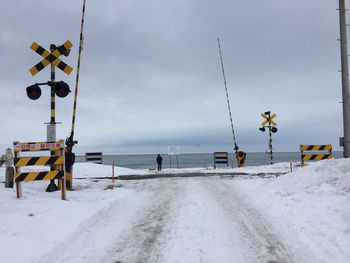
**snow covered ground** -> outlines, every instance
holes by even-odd
[[[67,192],[67,201],[61,201],[59,192],[45,193],[47,182],[37,182],[23,183],[23,198],[17,201],[14,189],[0,187],[0,262],[65,262],[70,263],[91,262],[124,263],[129,262],[312,262],[350,262],[350,159],[320,161],[303,168],[295,167],[295,172],[289,173],[289,162],[272,165],[229,169],[196,168],[190,169],[170,169],[160,172],[116,167],[116,175],[146,177],[155,174],[160,178],[131,180],[117,180],[114,184],[107,178],[111,176],[111,166],[80,163],[74,166],[74,191]],[[5,169],[0,167],[0,181],[4,181]],[[203,175],[190,177],[178,177],[182,174]],[[165,177],[161,175],[175,175]]]

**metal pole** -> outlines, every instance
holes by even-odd
[[[48,125],[47,134],[47,141],[55,141],[56,139],[56,131],[55,110],[55,90],[53,86],[51,85],[50,89],[51,93],[50,100],[50,121]],[[55,183],[54,180],[50,180],[50,182],[46,190],[48,192],[52,192],[58,190],[58,188]],[[50,79],[52,83],[55,81],[55,65],[51,63],[51,69],[50,71],[51,77]],[[50,50],[52,53],[55,49],[57,47],[53,44],[52,43],[50,46]],[[55,155],[54,151],[51,151],[51,156]],[[52,166],[50,171],[54,170],[54,167]]]
[[[53,86],[51,85],[50,89],[51,93],[51,97],[50,114],[50,124],[53,125],[53,132],[55,132],[56,128],[55,117],[55,91]],[[55,67],[51,62],[51,82],[54,82],[55,80]],[[53,52],[55,48],[55,45],[51,44],[50,47],[50,51]],[[49,139],[53,141],[55,140],[55,133],[54,133],[51,134],[52,138]]]
[[[114,183],[115,179],[114,174],[114,170],[115,162],[113,159],[112,164],[112,183]]]
[[[349,84],[348,61],[347,41],[346,26],[346,17],[345,13],[346,11],[345,4],[345,0],[339,0],[339,11],[340,31],[341,53],[341,61],[342,83],[342,93],[343,101],[342,99],[343,107],[343,124],[344,136],[343,151],[344,149],[343,156],[347,159],[350,155],[350,99]]]
[[[273,158],[272,143],[272,134],[271,130],[272,128],[271,124],[270,115],[269,116],[269,141],[270,157],[270,164],[273,164]]]

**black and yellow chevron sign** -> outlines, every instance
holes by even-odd
[[[305,154],[304,156],[303,154],[303,159],[302,159],[303,161],[320,160],[329,159],[333,158],[333,155],[331,154]]]
[[[55,165],[62,165],[64,164],[64,160],[63,156],[43,156],[39,157],[19,157],[14,159],[14,163],[15,167],[28,166],[36,166]]]
[[[65,170],[65,147],[64,140],[58,140],[60,141],[32,142],[21,142],[15,141],[13,144],[13,149],[15,157],[14,159],[15,175],[16,188],[17,198],[21,198],[22,194],[21,187],[20,188],[21,182],[27,182],[41,180],[53,180],[58,179],[61,184],[61,199],[65,201],[65,191],[64,182],[66,173]],[[36,157],[30,156],[20,156],[20,154],[31,152],[35,152],[38,151],[49,151],[51,155],[47,156],[40,156]],[[26,166],[42,166],[36,170],[32,167],[33,170],[28,172],[20,170]]]
[[[332,151],[332,145],[328,144],[329,145],[302,145],[300,146],[300,150],[301,152],[306,151]]]
[[[64,155],[64,140],[59,141],[45,142],[14,142],[14,154],[15,152],[14,165],[16,170],[15,177],[15,182],[29,181],[42,180],[48,180],[61,179],[65,176],[64,169],[65,162]],[[18,155],[22,152],[27,152],[29,151],[46,151],[55,152],[56,155],[33,157],[29,156],[22,157]],[[55,170],[51,171],[40,171],[22,172],[20,171],[21,167],[25,167],[27,166],[48,166],[55,167]]]
[[[35,42],[29,47],[44,58],[41,61],[31,68],[29,70],[33,77],[36,74],[48,65],[52,63],[52,64],[60,69],[67,74],[71,73],[73,69],[68,65],[59,59],[59,56],[62,55],[68,51],[73,45],[68,39],[63,45],[58,47],[51,52],[48,51]]]
[[[15,178],[15,182],[29,181],[42,180],[49,180],[60,179],[64,177],[64,171],[62,170],[60,171],[52,171],[36,172],[20,173],[16,173]]]
[[[332,151],[332,146],[333,145],[330,144],[326,145],[300,145],[301,158],[302,166],[306,166],[305,165],[304,161],[315,161],[320,160],[331,159],[333,158]]]

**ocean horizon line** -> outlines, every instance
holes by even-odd
[[[102,152],[103,155],[155,155],[159,154],[168,155],[170,154],[162,152],[144,153],[105,153],[102,151],[87,151],[89,152],[82,153],[78,153],[75,155],[80,156],[85,156],[85,153],[91,153],[98,152]],[[194,154],[214,154],[214,152],[186,152],[182,153],[179,153],[179,155]],[[269,154],[268,152],[264,151],[247,151],[246,154]],[[295,154],[296,153],[301,153],[298,151],[274,151],[273,153],[279,154],[282,153],[291,153]],[[334,153],[340,153],[343,151],[331,151]],[[236,154],[233,152],[228,152],[230,154]],[[227,151],[216,151],[219,152],[225,152]],[[170,155],[173,156],[177,156],[175,155]]]

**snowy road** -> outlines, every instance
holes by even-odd
[[[232,187],[227,186],[224,181],[216,180],[207,181],[206,179],[205,186],[208,190],[208,191],[215,199],[230,221],[232,222],[231,226],[238,230],[238,237],[244,247],[242,251],[244,254],[244,261],[249,262],[301,262],[301,259],[295,260],[295,256],[291,252],[291,248],[287,248],[283,241],[281,234],[277,232],[259,212],[247,202],[247,198],[237,191],[232,191]]]
[[[268,263],[279,262],[308,262],[300,252],[296,253],[282,234],[277,232],[261,214],[250,204],[245,196],[232,186],[232,180],[218,177],[203,177],[199,178],[165,178],[150,180],[131,181],[124,183],[122,187],[134,188],[137,198],[113,201],[108,208],[100,211],[82,225],[62,243],[58,245],[48,254],[38,262],[103,262],[118,263],[141,262],[260,262]],[[58,251],[64,251],[61,255]]]

